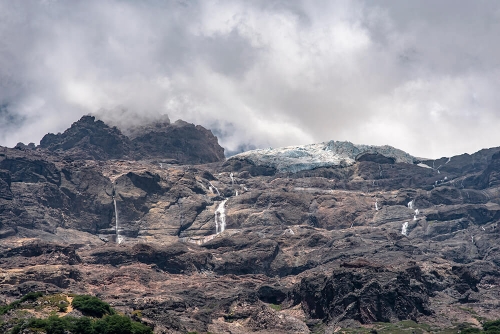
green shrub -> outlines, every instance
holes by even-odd
[[[43,296],[43,293],[41,292],[29,292],[29,293],[23,296],[20,300],[20,302],[28,301],[36,301],[38,298]]]
[[[153,332],[151,328],[147,326],[137,322],[132,321],[129,317],[116,314],[112,315],[109,315],[95,321],[93,328],[94,331],[90,333],[80,333],[83,334],[152,334]]]
[[[67,312],[68,303],[64,302],[59,304],[58,303],[58,308],[59,312]]]
[[[79,318],[69,318],[71,319],[71,323],[69,327],[70,331],[74,334],[95,334],[94,327],[94,325],[91,319],[87,317],[83,317]]]
[[[104,318],[100,321],[104,321],[106,324],[106,334],[132,334],[132,326],[130,318],[116,314],[115,315],[111,315]]]
[[[68,326],[68,322],[64,318],[60,318],[57,316],[50,316],[47,320],[47,325],[46,330],[47,334],[65,334],[65,330]]]
[[[21,323],[16,324],[10,331],[9,334],[19,334],[23,328]]]
[[[18,307],[22,302],[27,301],[34,301],[40,297],[43,296],[43,292],[30,292],[22,297],[20,300],[17,300],[7,305],[1,306],[0,307],[0,315],[4,315],[5,314],[9,311]]]
[[[91,316],[100,318],[106,314],[110,314],[110,315],[114,314],[114,310],[110,306],[110,305],[93,296],[84,295],[80,295],[73,298],[72,304],[74,308],[80,310],[83,314]]]
[[[132,333],[135,334],[152,334],[153,332],[151,328],[150,327],[138,322],[132,322]]]
[[[500,320],[497,320],[493,321],[488,321],[483,324],[483,329],[486,331],[496,330],[500,330]]]
[[[110,305],[93,296],[75,296],[72,303],[75,308],[88,315],[100,318],[96,319],[85,316],[80,318],[68,317],[60,317],[53,315],[46,319],[30,318],[32,319],[20,319],[18,323],[9,331],[9,334],[19,334],[26,329],[30,329],[36,332],[42,332],[48,334],[63,334],[69,332],[73,334],[153,334],[152,329],[145,325],[138,322],[133,321],[127,316],[116,314]],[[1,308],[6,309],[9,305],[9,309],[16,308],[22,301],[31,300],[36,300],[42,294],[33,293],[25,296],[19,300]],[[62,303],[58,305],[60,309],[66,307],[68,303]]]

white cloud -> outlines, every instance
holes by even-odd
[[[105,121],[124,127],[131,123],[144,122],[168,114],[172,120],[179,118],[210,127],[220,136],[221,143],[230,151],[249,146],[263,147],[302,144],[333,139],[369,144],[390,144],[418,156],[436,157],[475,151],[483,147],[498,146],[500,138],[493,127],[498,123],[497,108],[499,100],[493,88],[498,87],[500,67],[499,47],[494,42],[500,31],[500,5],[496,2],[439,1],[404,2],[392,1],[224,1],[132,2],[115,0],[105,1],[37,1],[15,2],[0,0],[0,145],[14,146],[18,141],[38,142],[45,133],[62,131],[84,114],[97,112]]]

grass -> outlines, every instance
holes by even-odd
[[[280,311],[282,310],[282,306],[281,305],[271,304],[269,306],[276,311]]]

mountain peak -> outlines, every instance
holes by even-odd
[[[220,161],[224,159],[224,149],[218,144],[218,140],[210,131],[200,126],[181,121],[171,124],[168,117],[152,123],[127,129],[125,135],[116,127],[111,127],[94,116],[87,115],[71,125],[71,127],[62,133],[54,134],[50,133],[44,136],[40,142],[40,147],[52,151],[59,151],[76,159],[104,160],[109,159],[154,159],[174,161],[194,164]]]

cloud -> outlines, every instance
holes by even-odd
[[[500,145],[500,134],[494,128],[499,121],[497,88],[500,68],[499,46],[495,42],[500,30],[500,3],[493,1],[379,1],[375,3],[370,1],[157,1],[93,0],[68,2],[55,0],[15,2],[0,0],[0,145],[12,146],[19,142],[38,142],[45,133],[62,131],[84,114],[96,114],[104,120],[122,128],[168,115],[171,120],[182,119],[211,128],[229,153],[248,148],[303,144],[334,139],[366,144],[389,144],[422,157],[448,156]]]

